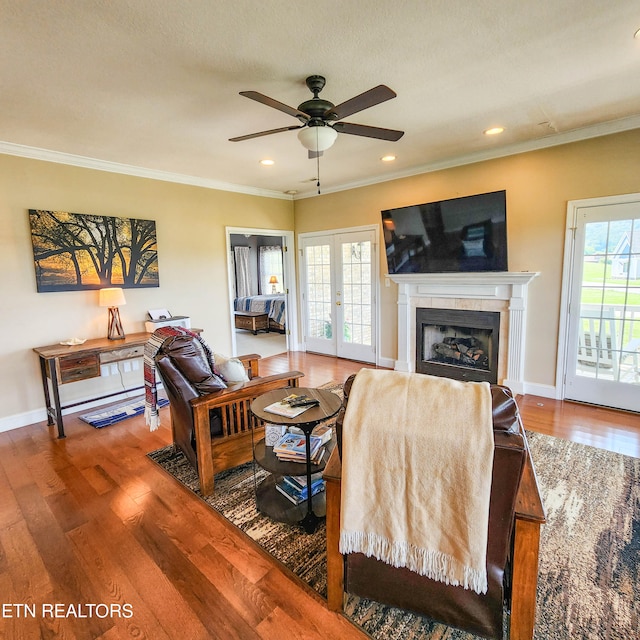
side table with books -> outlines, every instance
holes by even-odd
[[[264,422],[288,428],[273,446],[267,446],[264,439],[254,444],[254,460],[260,466],[271,473],[257,488],[256,500],[259,511],[279,521],[301,524],[307,533],[312,533],[326,512],[326,505],[321,474],[336,443],[335,434],[322,423],[337,414],[343,402],[338,396],[327,390],[308,388],[272,390],[251,402],[251,412]],[[286,397],[295,394],[296,398]]]

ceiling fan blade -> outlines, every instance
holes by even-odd
[[[303,128],[304,125],[294,126],[284,127],[279,128],[246,135],[232,138],[228,140],[230,141],[237,142],[273,134],[286,131],[294,130],[298,129]]]
[[[326,111],[323,117],[332,120],[338,120],[396,97],[396,93],[388,87],[384,85],[379,85],[338,105],[333,107]]]
[[[395,130],[352,123],[339,122],[332,125],[334,129],[340,133],[348,134],[380,139],[390,141],[397,141],[404,135],[404,131]]]
[[[244,96],[297,118],[304,122],[309,120],[310,116],[296,108],[287,105],[258,92],[252,91],[241,91],[240,95]]]

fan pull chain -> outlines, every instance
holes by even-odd
[[[321,194],[320,185],[320,152],[316,151],[317,171],[317,192],[319,196]],[[318,133],[318,127],[316,127],[316,150],[317,150],[319,146]]]

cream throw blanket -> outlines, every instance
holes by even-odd
[[[483,593],[487,591],[486,557],[489,505],[494,450],[491,391],[488,383],[459,382],[450,379],[419,374],[363,369],[356,376],[349,398],[343,425],[342,492],[340,553],[360,552],[397,567],[404,567],[435,580]]]

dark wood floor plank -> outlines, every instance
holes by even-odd
[[[197,563],[201,559],[211,562],[217,558],[218,554],[222,556],[249,581],[254,584],[260,581],[273,567],[273,562],[262,554],[256,545],[248,544],[245,538],[236,528],[230,529],[223,524],[214,523],[209,519],[203,522],[211,533],[210,544],[203,548],[194,559]]]
[[[322,634],[309,628],[308,620],[292,618],[289,614],[278,607],[274,610],[272,614],[266,618],[257,626],[257,630],[262,640],[282,640],[282,629],[287,628],[287,640],[325,640],[332,637],[324,630]]]
[[[53,585],[38,548],[33,539],[25,521],[21,520],[4,527],[0,527],[0,540],[6,560],[7,574],[11,578],[12,590],[16,603],[29,603],[38,602],[37,598],[45,598],[53,589]]]
[[[292,576],[287,572],[275,568],[263,578],[260,584],[267,592],[271,593],[279,608],[286,612],[293,620],[305,620],[307,629],[311,632],[325,638],[340,638],[345,637],[363,639],[367,637],[363,632],[353,626],[343,615],[329,611],[326,607],[325,601],[308,587],[299,585],[298,579]],[[320,602],[321,609],[317,610]]]
[[[114,553],[113,545],[117,540],[105,542],[102,538],[100,524],[94,521],[80,527],[68,534],[83,567],[90,580],[102,595],[102,604],[119,605],[117,609],[110,609],[116,614],[111,617],[114,629],[118,631],[117,637],[156,640],[168,640],[170,636],[163,629],[152,611],[131,583],[127,574],[128,567],[121,565]]]
[[[252,628],[256,628],[263,619],[271,614],[275,606],[271,595],[260,588],[246,575],[232,564],[227,556],[216,549],[211,545],[207,545],[193,560],[208,580],[220,593],[224,594],[227,602],[247,623]]]
[[[0,456],[0,526],[7,526],[21,519],[22,516],[18,505],[10,482]],[[0,452],[2,449],[0,444]]]
[[[99,593],[95,592],[88,578],[80,566],[71,549],[68,541],[54,516],[49,509],[45,499],[39,492],[38,487],[34,484],[18,489],[16,496],[30,534],[33,539],[51,580],[53,591],[62,602],[72,604],[86,602],[100,602]],[[76,617],[69,618],[72,631],[83,629],[88,633],[99,635],[105,632],[110,626],[109,622],[94,617],[79,621]]]
[[[255,632],[230,605],[225,596],[208,581],[203,573],[188,558],[184,556],[169,537],[158,527],[156,522],[145,513],[139,520],[129,523],[133,534],[140,545],[167,577],[202,622],[203,626],[217,637],[229,638],[229,640],[250,640],[258,637]],[[213,602],[217,603],[214,608],[209,605]]]

